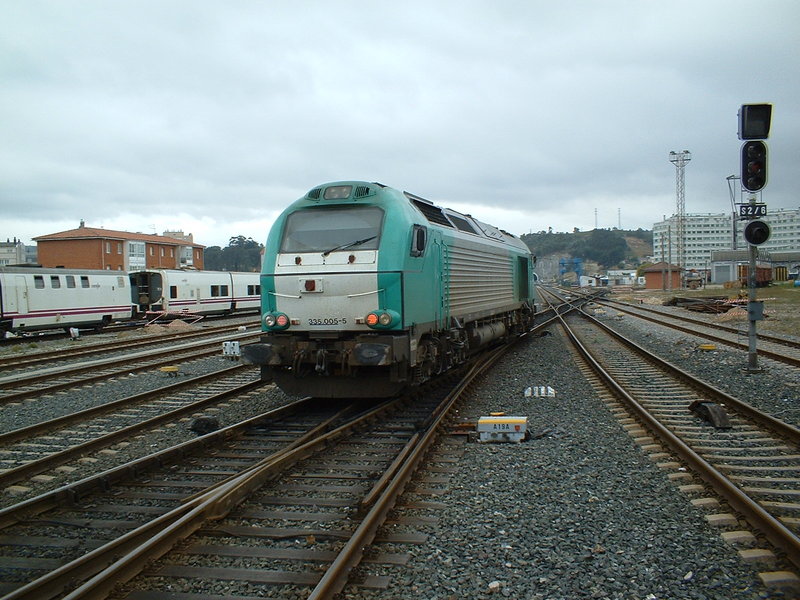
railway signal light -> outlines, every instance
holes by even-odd
[[[762,141],[753,140],[745,142],[742,146],[741,155],[741,179],[743,187],[747,190],[753,192],[759,191],[766,185],[767,179],[767,145]]]
[[[739,118],[739,130],[738,135],[740,140],[763,140],[768,138],[770,129],[772,104],[751,104],[749,105],[742,105],[738,114]]]
[[[769,226],[766,222],[759,220],[750,221],[745,227],[744,232],[745,240],[752,245],[761,245],[769,239],[771,231]]]

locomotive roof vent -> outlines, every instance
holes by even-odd
[[[311,199],[319,199],[321,194],[321,188],[314,188],[308,192],[307,197]]]
[[[425,199],[415,196],[406,192],[405,194],[412,202],[416,207],[426,218],[430,222],[449,227],[453,227],[452,223],[447,218],[441,209]]]
[[[355,189],[354,198],[360,198],[365,197],[371,195],[371,192],[369,186],[357,186]]]

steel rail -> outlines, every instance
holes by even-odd
[[[106,489],[120,482],[133,477],[149,469],[172,463],[188,455],[204,448],[222,444],[248,428],[270,419],[279,419],[298,411],[312,400],[304,398],[237,423],[153,453],[44,493],[11,506],[0,509],[0,530],[13,525],[23,519],[30,518],[45,511],[58,506],[72,505],[81,498],[99,489]]]
[[[116,362],[123,363],[123,367],[111,371],[101,372],[91,376],[78,379],[65,381],[40,388],[15,392],[7,394],[0,394],[0,405],[42,395],[115,377],[150,370],[155,368],[154,361],[149,359],[155,359],[166,354],[177,360],[193,360],[220,354],[216,341],[200,345],[200,349],[206,345],[209,349],[200,351],[189,349],[166,351],[150,357],[142,357],[146,362],[137,366],[125,365],[124,358],[119,358]],[[49,373],[34,379],[21,379],[13,384],[34,382],[54,375]],[[97,365],[80,369],[81,372],[96,369]],[[56,373],[55,375],[69,375],[78,371]],[[133,357],[128,360],[137,358]]]
[[[746,494],[725,476],[655,418],[608,373],[577,338],[562,318],[561,324],[570,340],[589,366],[642,423],[662,440],[702,478],[730,503],[732,507],[740,512],[754,528],[760,531],[777,548],[783,551],[790,562],[800,569],[800,538]],[[596,319],[584,314],[584,316],[601,325]]]
[[[54,359],[60,360],[77,358],[99,354],[117,349],[121,351],[129,351],[133,348],[137,348],[206,336],[213,335],[227,331],[237,331],[237,326],[229,325],[222,325],[205,328],[201,331],[191,330],[159,335],[145,339],[94,343],[80,348],[64,349],[31,353],[12,357],[6,356],[0,357],[0,369],[4,370],[13,367],[28,366],[52,361]],[[250,326],[258,325],[259,321],[253,321]]]
[[[147,401],[153,398],[188,388],[208,380],[216,379],[246,367],[243,363],[231,367],[194,377],[163,387],[123,398],[28,426],[16,429],[0,434],[0,445],[8,444],[54,430],[110,411],[136,403]]]
[[[747,343],[731,340],[712,333],[703,333],[699,332],[695,329],[677,324],[666,323],[658,318],[649,316],[644,314],[638,314],[633,311],[618,307],[614,309],[622,311],[644,320],[699,337],[701,337],[721,343],[739,349],[748,350],[749,347]],[[800,358],[792,357],[761,348],[757,352],[761,356],[796,367],[800,367]],[[713,324],[707,324],[692,319],[688,319],[690,322],[713,329]],[[665,317],[675,319],[681,319],[673,315],[664,315]],[[783,344],[793,348],[795,344]],[[769,340],[772,343],[780,344],[780,342]],[[758,338],[766,338],[763,335],[759,334]]]
[[[249,332],[247,333],[225,334],[208,340],[191,342],[168,347],[158,350],[148,350],[125,354],[107,358],[58,367],[47,368],[32,375],[24,373],[0,377],[0,389],[26,384],[57,376],[70,375],[96,370],[100,367],[111,366],[128,361],[147,360],[172,355],[184,351],[190,351],[218,345],[224,341],[232,341],[259,337],[261,332]],[[5,396],[0,396],[0,400],[5,399]]]
[[[203,516],[200,527],[209,517],[203,515],[208,502],[230,491],[241,478],[258,470],[269,467],[298,447],[316,438],[334,423],[347,415],[351,408],[347,407],[308,431],[295,441],[236,475],[223,480],[196,494],[185,497],[181,505],[62,566],[4,596],[1,600],[42,600],[52,598],[78,582],[88,580],[113,564],[116,557],[126,557],[142,547],[156,542],[163,543],[165,533],[178,526],[198,523],[198,515]],[[248,427],[255,422],[263,420],[273,414],[284,414],[289,407],[284,407],[233,426],[238,430]],[[76,597],[85,598],[94,597],[103,598],[109,590],[103,591],[111,581],[106,581],[92,585],[92,593],[98,596],[82,595]],[[291,404],[291,408],[296,408],[311,400],[307,398]],[[198,508],[204,508],[198,513]]]
[[[734,334],[741,335],[743,332],[733,326],[710,322],[685,316],[668,313],[658,310],[646,305],[639,305],[608,297],[605,297],[601,300],[595,300],[600,304],[609,304],[625,312],[639,316],[635,311],[640,311],[675,319]],[[800,348],[800,341],[789,339],[766,333],[762,330],[758,334],[759,339],[780,345],[784,345],[789,347]],[[620,305],[625,308],[619,308]]]
[[[118,585],[126,582],[140,573],[146,565],[168,552],[176,543],[192,534],[210,520],[218,520],[223,518],[252,492],[296,462],[321,451],[335,440],[349,435],[366,423],[374,420],[398,408],[405,399],[399,398],[384,402],[355,417],[350,421],[326,433],[289,450],[276,453],[275,457],[265,461],[259,466],[244,472],[233,479],[190,501],[179,516],[153,535],[67,595],[61,600],[103,600]],[[18,600],[9,598],[4,600]]]
[[[738,412],[759,423],[770,430],[796,444],[800,444],[800,429],[759,410],[745,402],[702,380],[664,359],[653,354],[648,350],[622,335],[609,326],[583,311],[580,314],[605,331],[615,339],[656,365],[672,373],[702,392],[715,397],[728,406],[732,407]]]
[[[362,508],[374,500],[371,508],[349,540],[345,544],[309,596],[307,600],[317,600],[330,599],[344,588],[350,573],[359,563],[365,549],[374,539],[378,529],[384,522],[388,514],[437,436],[439,428],[455,403],[469,384],[477,377],[488,369],[508,351],[511,346],[504,346],[474,365],[456,387],[447,396],[434,411],[435,416],[423,434],[415,434],[400,453],[404,458],[393,463],[390,470],[391,476],[385,481],[379,482],[362,503]],[[382,490],[377,494],[378,484]]]
[[[82,456],[95,450],[129,438],[134,434],[143,430],[194,412],[216,402],[232,396],[246,393],[266,384],[262,380],[255,380],[220,393],[137,423],[70,447],[62,451],[31,461],[19,466],[0,473],[0,486],[6,486],[28,478],[32,475],[70,460]]]

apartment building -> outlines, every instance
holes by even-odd
[[[684,269],[706,270],[710,268],[711,256],[712,251],[744,249],[748,248],[742,233],[747,222],[739,220],[731,214],[696,213],[686,215],[684,223]],[[770,239],[758,248],[769,251],[787,251],[800,250],[800,209],[778,209],[770,212],[762,219],[770,225],[771,231]],[[665,261],[674,264],[678,264],[677,215],[673,216],[653,225],[653,250],[655,262]]]

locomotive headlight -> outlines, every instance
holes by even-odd
[[[285,313],[268,313],[264,315],[263,322],[268,329],[273,329],[280,330],[288,328],[290,324],[290,319]]]
[[[390,310],[379,310],[368,313],[365,318],[364,321],[369,327],[377,329],[387,329],[391,328],[400,322],[400,315],[394,311]]]

